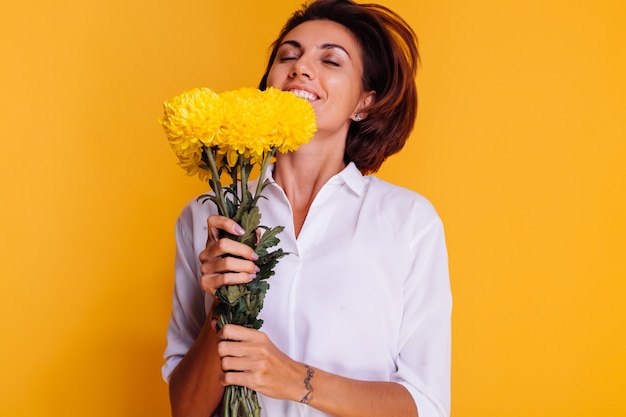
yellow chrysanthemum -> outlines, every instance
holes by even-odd
[[[267,117],[265,109],[266,105],[263,92],[257,89],[249,88],[243,88],[238,90],[221,93],[220,98],[224,107],[224,116],[223,123],[217,138],[218,145],[228,156],[228,164],[232,166],[236,160],[236,154],[258,158],[265,152],[270,151],[270,146],[265,139],[275,131],[276,120]]]
[[[195,88],[164,102],[164,116],[161,123],[168,137],[169,143],[179,159],[179,164],[191,175],[200,172],[202,178],[207,178],[207,173],[200,170],[203,148],[215,148],[220,156],[218,165],[223,162],[232,167],[236,164],[239,154],[252,159],[252,163],[260,163],[266,154],[274,149],[284,152],[293,151],[310,139],[317,130],[314,111],[308,102],[291,93],[271,88],[263,91],[253,88],[243,88],[218,94],[207,88]]]
[[[222,123],[223,111],[218,95],[207,88],[194,88],[164,102],[164,116],[160,121],[168,138],[170,145],[179,159],[179,165],[191,175],[196,174],[201,159],[203,147],[209,147],[214,146],[213,140]]]
[[[310,104],[305,100],[296,96],[291,93],[272,88],[268,88],[265,92],[267,102],[270,108],[271,117],[275,120],[275,131],[274,135],[271,139],[271,145],[283,153],[293,151],[309,141],[317,129],[315,114]]]

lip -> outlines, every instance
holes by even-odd
[[[320,99],[320,97],[316,92],[309,88],[299,85],[289,85],[283,89],[285,90],[283,91],[290,91],[288,92],[298,91],[302,91],[311,95],[315,97],[314,99],[309,99],[309,101],[315,101]]]

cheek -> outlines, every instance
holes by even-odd
[[[355,108],[358,103],[362,90],[359,84],[348,78],[343,79],[337,79],[327,83],[327,88],[331,91],[339,91],[343,93],[335,97],[337,100],[336,102],[343,110],[349,113]]]
[[[275,68],[277,67],[273,66],[272,66],[268,74],[267,81],[267,87],[274,87],[278,88],[278,82],[280,78],[280,71]]]

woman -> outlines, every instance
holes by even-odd
[[[232,220],[217,216],[211,204],[189,203],[178,220],[177,235],[176,285],[163,374],[169,382],[173,416],[209,416],[218,411],[224,385],[242,385],[257,390],[264,416],[387,416],[445,416],[449,415],[450,315],[451,302],[443,227],[433,207],[421,196],[364,174],[375,172],[387,157],[401,149],[413,126],[417,105],[414,77],[418,59],[415,35],[402,19],[382,6],[356,4],[349,0],[318,0],[292,15],[276,41],[260,88],[273,87],[292,92],[312,102],[319,128],[314,138],[295,152],[276,156],[260,206],[266,226],[286,225],[280,236],[283,250],[292,253],[279,261],[260,316],[265,321],[260,331],[228,324],[218,332],[212,319],[213,293],[222,285],[246,282],[255,276],[255,255],[249,247],[218,236],[221,229],[235,234],[243,232]]]

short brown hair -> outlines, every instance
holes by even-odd
[[[291,16],[272,45],[272,50],[266,69],[259,86],[263,91],[267,86],[267,78],[277,54],[277,50],[287,33],[304,22],[314,20],[328,20],[341,24],[353,33],[361,49],[363,65],[363,87],[365,91],[375,91],[374,101],[367,109],[368,118],[359,122],[352,122],[347,137],[344,162],[354,162],[363,174],[376,172],[387,157],[401,150],[413,129],[417,112],[417,91],[415,80],[419,57],[416,35],[407,22],[394,12],[383,6],[375,4],[358,4],[350,0],[316,0],[305,5]]]

